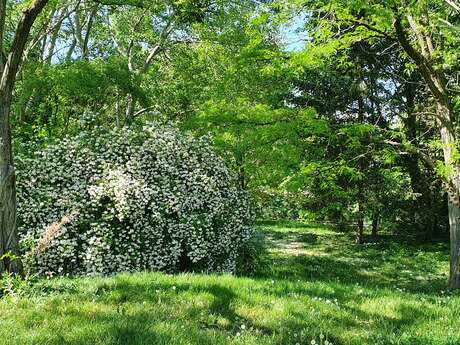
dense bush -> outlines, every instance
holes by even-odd
[[[160,270],[171,272],[186,270],[209,271],[234,271],[239,254],[252,234],[248,201],[244,193],[237,188],[233,178],[222,160],[215,155],[205,139],[194,139],[179,133],[173,128],[150,124],[141,130],[119,129],[108,132],[96,129],[62,141],[36,152],[31,156],[23,155],[18,158],[18,222],[22,245],[28,256],[32,270],[45,275],[69,274],[88,275],[141,270]]]

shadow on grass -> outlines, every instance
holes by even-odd
[[[56,318],[66,317],[68,323],[60,330],[55,330],[52,335],[42,342],[51,345],[115,344],[120,345],[154,345],[161,344],[214,345],[238,343],[235,336],[242,324],[258,335],[259,340],[250,344],[294,345],[298,343],[306,344],[319,335],[320,330],[336,345],[344,344],[339,335],[344,332],[367,329],[367,334],[371,339],[364,340],[363,334],[347,344],[392,344],[395,334],[400,334],[421,320],[433,317],[428,310],[420,310],[406,303],[399,304],[394,317],[386,316],[344,305],[341,311],[336,313],[325,311],[321,318],[312,318],[308,311],[300,309],[292,310],[287,309],[282,315],[277,315],[278,321],[264,326],[238,314],[235,309],[235,303],[246,297],[237,294],[231,289],[221,284],[177,283],[175,293],[170,293],[171,285],[153,280],[138,282],[120,279],[112,284],[102,284],[96,287],[92,293],[86,293],[86,299],[81,300],[85,307],[75,306],[64,311],[65,304],[54,305],[52,310],[46,311]],[[210,303],[205,305],[187,304],[187,297],[191,295],[207,294],[212,296]],[[414,339],[407,341],[399,341],[398,344],[410,345],[433,344],[430,339]],[[325,292],[299,288],[290,290],[314,297],[319,292],[324,296],[329,295]],[[335,293],[330,295],[339,299],[356,298],[353,294],[346,296],[346,290],[340,291],[334,288]],[[93,293],[97,294],[99,307],[88,306],[88,299]],[[159,297],[155,290],[168,291],[166,295]],[[212,320],[225,319],[229,323],[222,325]],[[46,312],[40,311],[38,316],[43,322]],[[40,328],[35,319],[29,323]],[[77,333],[69,331],[68,327],[78,329]],[[288,295],[285,290],[281,297],[286,298]],[[324,322],[329,326],[324,331]],[[373,318],[372,324],[367,322]],[[273,290],[266,293],[273,294]],[[29,331],[34,332],[32,326]]]
[[[135,282],[128,279],[118,278],[110,283],[97,284],[74,294],[73,298],[81,302],[80,306],[73,304],[69,309],[63,301],[49,304],[48,308],[21,320],[23,328],[27,329],[32,333],[49,326],[47,318],[51,318],[72,320],[71,324],[63,325],[63,332],[53,332],[52,336],[30,343],[37,344],[45,343],[51,345],[76,344],[80,345],[87,344],[147,345],[166,344],[208,345],[231,344],[229,339],[236,338],[242,324],[261,335],[273,335],[272,329],[254,324],[248,319],[237,313],[234,308],[235,301],[238,297],[232,289],[220,284],[206,284],[177,282],[173,284],[153,280],[149,281]],[[211,296],[209,304],[190,303],[194,297],[201,294]],[[65,288],[60,286],[60,293],[65,293]]]
[[[350,344],[356,345],[369,344],[390,344],[413,345],[423,345],[438,344],[437,341],[427,337],[411,336],[406,336],[403,340],[397,336],[403,334],[408,334],[407,332],[411,327],[427,317],[434,317],[435,315],[429,315],[425,312],[404,303],[396,309],[397,317],[392,317],[380,315],[377,316],[372,313],[364,312],[356,308],[347,307],[347,312],[352,314],[355,317],[344,317],[339,314],[332,314],[328,315],[328,323],[335,332],[325,332],[324,335],[330,342],[337,345],[344,344],[339,335],[343,332],[347,332],[351,335],[358,330],[366,330],[364,334],[354,339],[348,339]],[[305,325],[305,314],[301,313],[293,313],[293,318],[286,322],[285,327],[294,331],[301,332]],[[440,344],[450,344],[449,342],[441,341]],[[372,324],[368,321],[372,319]]]
[[[258,221],[255,225],[262,226],[268,226],[275,229],[277,228],[298,229],[331,229],[327,225],[321,224],[309,223],[305,223],[297,221]]]
[[[267,238],[270,241],[277,241],[281,240],[288,241],[297,241],[301,242],[305,244],[316,244],[318,239],[318,235],[316,234],[310,233],[306,233],[300,234],[297,232],[293,232],[287,231],[289,232],[273,232],[268,235]]]
[[[447,281],[447,276],[443,269],[448,266],[448,243],[441,241],[432,241],[431,243],[412,241],[406,238],[399,239],[393,236],[384,236],[376,238],[368,238],[368,242],[362,245],[354,244],[352,237],[348,234],[336,235],[332,234],[324,235],[316,233],[291,231],[284,232],[272,231],[266,228],[264,230],[268,243],[276,250],[265,257],[262,268],[254,275],[261,279],[282,279],[290,281],[332,282],[359,285],[376,288],[401,289],[408,292],[438,295],[440,291],[446,289]],[[286,246],[286,244],[295,244],[295,246]]]

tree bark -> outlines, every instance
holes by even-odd
[[[362,177],[358,184],[358,190],[357,197],[358,207],[356,237],[355,242],[358,244],[362,244],[364,241],[364,218],[365,214],[364,210],[365,198],[365,186],[364,177]],[[358,98],[358,123],[363,124],[365,123],[365,114],[364,91],[363,89],[364,81],[362,76],[360,72],[358,81],[360,86],[360,94]],[[366,175],[366,171],[367,163],[363,155],[358,159],[358,166],[360,173],[364,176]],[[362,137],[360,143],[364,150],[365,143]]]
[[[24,49],[30,33],[31,28],[37,17],[44,7],[48,2],[48,0],[34,0],[23,12],[22,16],[18,23],[15,33],[10,52],[6,61],[2,58],[0,62],[1,79],[0,82],[0,243],[0,274],[5,271],[23,274],[22,263],[18,258],[13,260],[4,255],[10,253],[14,256],[19,255],[18,246],[18,236],[16,224],[16,203],[15,172],[13,163],[10,120],[10,112],[12,95],[16,80],[16,76],[24,54]],[[0,37],[1,39],[0,46],[2,50],[0,54],[3,58],[4,41],[3,40],[4,20],[6,12],[5,0],[0,0]]]
[[[1,240],[0,249],[0,255],[11,254],[14,256],[19,256],[18,245],[18,236],[16,226],[16,200],[15,177],[15,170],[13,165],[11,145],[11,134],[9,120],[10,101],[7,96],[2,94],[0,97],[0,191],[0,236]],[[22,274],[23,270],[21,260],[8,257],[4,257],[0,264],[0,272],[7,271]]]
[[[136,104],[136,100],[135,96],[131,93],[129,93],[127,97],[127,104],[125,113],[126,119],[126,123],[130,124],[131,123],[133,122],[134,118],[134,112]]]
[[[460,288],[460,198],[459,194],[460,180],[460,170],[458,165],[455,161],[456,145],[456,141],[454,129],[452,125],[454,120],[454,115],[452,110],[448,105],[438,102],[437,107],[438,120],[440,131],[441,140],[443,147],[444,159],[447,171],[446,176],[447,181],[446,186],[448,197],[448,211],[450,231],[450,275],[449,286],[452,288]]]
[[[373,215],[372,222],[372,227],[371,232],[372,236],[377,236],[378,232],[379,225],[379,221],[380,221],[378,213],[377,212]]]
[[[364,220],[362,216],[363,215],[360,215],[358,220],[357,225],[356,235],[355,242],[358,244],[362,244],[364,241]],[[361,212],[360,212],[361,214],[363,213]]]

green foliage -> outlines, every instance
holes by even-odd
[[[15,255],[9,251],[9,252],[4,253],[1,257],[0,255],[0,260],[6,260],[4,259],[11,260],[16,260],[20,258],[16,255]]]
[[[252,196],[258,219],[265,220],[278,220],[297,219],[301,218],[305,211],[306,200],[305,196],[301,192],[295,191],[296,192],[289,191],[281,185],[279,188],[273,188],[260,186],[257,188],[252,190]]]
[[[325,120],[320,120],[305,128],[304,137],[306,137],[304,162],[303,166],[284,183],[285,188],[300,191],[299,196],[303,194],[303,202],[304,216],[308,219],[319,219],[347,224],[354,223],[360,216],[369,219],[376,215],[394,227],[397,217],[393,210],[403,208],[413,199],[409,176],[397,163],[398,153],[392,147],[386,144],[387,137],[391,136],[391,132],[382,131],[379,127],[363,123],[338,125],[328,124]]]
[[[313,111],[309,109],[299,111],[283,108],[275,109],[263,104],[251,104],[248,100],[239,99],[233,103],[222,102],[216,103],[209,102],[203,105],[199,114],[188,122],[187,128],[196,128],[198,133],[206,133],[212,135],[217,150],[225,157],[232,168],[239,173],[240,184],[245,187],[254,188],[258,186],[278,186],[286,176],[296,169],[301,160],[302,152],[301,137],[305,127],[313,117]]]
[[[0,298],[7,298],[16,299],[21,297],[23,298],[34,292],[35,285],[37,281],[35,277],[28,276],[24,278],[19,275],[4,272],[0,277]]]
[[[260,272],[264,271],[267,267],[265,259],[268,250],[264,234],[260,231],[256,231],[254,235],[243,245],[240,251],[240,255],[238,257],[236,265],[237,269],[235,273],[239,276],[256,276]]]
[[[100,125],[124,122],[123,116],[115,107],[116,101],[130,93],[135,93],[139,99],[143,99],[142,92],[138,86],[130,79],[128,70],[120,59],[114,58],[109,61],[98,60],[90,61],[79,61],[56,65],[29,65],[25,73],[26,77],[18,84],[18,90],[20,94],[13,107],[15,117],[13,121],[19,126],[16,135],[20,140],[27,141],[33,138],[43,141],[59,138],[67,134],[73,134],[82,129],[87,129]],[[88,124],[88,117],[91,113],[93,118]]]

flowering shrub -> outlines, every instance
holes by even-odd
[[[125,271],[160,270],[171,272],[186,270],[234,272],[240,250],[252,235],[249,206],[245,194],[237,188],[232,176],[221,159],[216,156],[204,139],[193,139],[180,133],[173,128],[150,124],[141,131],[126,128],[113,130],[109,132],[96,129],[61,141],[29,156],[18,156],[18,225],[23,247],[27,248],[32,270],[48,276],[60,274],[93,275]]]

